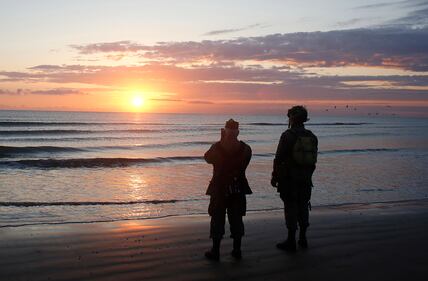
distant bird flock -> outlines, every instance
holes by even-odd
[[[357,111],[357,107],[348,105],[347,104],[344,108],[347,110],[352,111]],[[377,112],[368,112],[367,115],[370,116],[377,116],[382,115],[381,113]],[[340,109],[341,108],[335,105],[333,107],[333,111],[336,110]],[[390,114],[383,114],[385,115],[389,115],[394,116],[398,115],[396,113],[392,113]],[[392,106],[391,105],[387,105],[384,107],[388,108],[392,108]],[[330,110],[331,109],[327,108],[326,107],[325,112],[329,112]]]

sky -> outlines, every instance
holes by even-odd
[[[313,111],[324,114],[340,114],[428,116],[428,0],[374,1],[324,1],[248,0],[244,1],[164,0],[151,1],[139,0],[39,0],[0,0],[0,109],[29,110],[118,111],[196,113],[255,113],[259,114],[282,113],[291,105],[303,104]]]

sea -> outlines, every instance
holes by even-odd
[[[205,193],[212,174],[212,167],[203,160],[203,153],[220,138],[220,130],[230,117],[240,122],[240,138],[252,147],[253,155],[246,174],[254,194],[247,196],[248,216],[254,211],[282,209],[283,205],[276,191],[270,184],[272,165],[279,138],[288,127],[285,115],[215,115],[127,113],[59,112],[25,111],[0,111],[0,228],[31,225],[83,223],[155,218],[181,215],[206,214],[209,200]],[[319,137],[319,153],[317,167],[313,179],[314,183],[311,202],[312,206],[338,205],[356,203],[366,203],[424,199],[428,197],[428,119],[396,116],[347,116],[312,116],[306,127]]]

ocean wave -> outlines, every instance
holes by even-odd
[[[137,133],[158,132],[162,132],[166,130],[148,129],[129,129],[107,130],[70,130],[54,129],[52,130],[1,130],[0,135],[5,136],[19,136],[50,135],[63,135],[86,134],[114,133],[116,132],[119,133]]]
[[[362,154],[367,153],[388,152],[396,152],[401,150],[403,149],[377,148],[368,148],[366,149],[345,149],[327,150],[319,151],[318,154],[321,155],[326,155],[345,154]],[[263,153],[253,154],[253,156],[258,157],[274,157],[275,153],[271,152],[273,153]]]
[[[102,140],[106,141],[117,140],[138,140],[157,139],[161,136],[153,134],[152,135],[144,134],[139,134],[137,135],[101,135],[87,136],[89,135],[78,136],[56,137],[55,135],[51,136],[26,136],[14,136],[4,137],[0,136],[0,141],[7,142],[62,142],[85,141],[97,141]],[[199,136],[200,134],[196,131],[192,132],[188,132],[182,133],[180,132],[178,137],[182,137]],[[208,132],[203,135],[207,136],[218,135],[217,132]],[[168,138],[177,137],[174,135],[169,135]]]
[[[82,148],[68,147],[45,146],[32,146],[20,147],[4,146],[0,146],[0,158],[5,157],[10,157],[16,155],[39,153],[48,153],[69,152],[81,152],[86,151],[86,150]]]
[[[354,132],[342,134],[333,134],[323,135],[317,136],[320,138],[326,137],[330,138],[341,137],[362,137],[389,136],[396,136],[402,134],[399,132],[389,132],[373,131],[375,132],[370,132],[354,133]]]
[[[130,149],[137,148],[158,148],[174,146],[181,146],[200,145],[210,145],[214,143],[211,141],[187,141],[185,142],[176,142],[161,144],[144,144],[140,145],[126,146],[126,148],[132,148]],[[113,149],[118,148],[122,148],[119,146],[109,146],[111,147],[106,147],[109,148]]]
[[[332,123],[307,123],[307,126],[354,126],[369,125],[374,123],[360,122],[336,122]]]
[[[308,123],[305,125],[310,126],[356,126],[372,124],[373,123],[359,122],[336,122],[332,123]],[[257,126],[288,126],[288,124],[284,123],[278,123],[260,122],[256,122],[254,123],[244,123],[244,125]]]
[[[254,126],[287,126],[287,124],[285,123],[278,123],[262,122],[253,122],[251,123],[243,123],[243,125]]]
[[[120,125],[125,126],[167,126],[223,126],[223,123],[216,123],[194,124],[175,123],[139,122],[54,122],[20,121],[0,121],[0,127],[38,127],[61,126],[116,126]],[[327,126],[358,125],[362,125],[371,124],[373,123],[359,122],[335,122],[331,123],[307,123],[307,125],[312,126]],[[248,123],[241,123],[242,125],[259,126],[286,126],[288,123],[274,122],[250,122]]]
[[[333,150],[321,151],[318,153],[322,155],[325,154],[339,154],[358,153],[365,153],[384,152],[396,152],[400,150],[401,149],[383,148],[368,148],[366,149],[343,149]]]
[[[103,146],[81,147],[73,147],[51,146],[21,146],[23,147],[15,146],[0,146],[0,158],[7,157],[13,157],[15,156],[32,154],[36,155],[42,153],[60,153],[83,152],[93,151],[108,150],[131,150],[143,148],[162,148],[174,146],[180,146],[203,145],[209,145],[213,142],[205,141],[189,141],[187,142],[176,142],[161,144],[148,144],[134,145],[112,146]]]
[[[79,137],[49,137],[44,136],[38,137],[21,137],[17,136],[19,137],[15,137],[1,138],[0,140],[7,142],[62,142],[85,141],[92,141],[109,140],[107,141],[114,140],[132,140],[151,139],[146,136],[99,136],[91,137],[87,136]]]
[[[86,147],[83,149],[90,150],[133,150],[143,148],[164,148],[176,146],[182,146],[203,145],[210,145],[214,142],[206,141],[187,141],[185,142],[175,142],[159,144],[138,144],[134,145],[104,146],[90,147]]]
[[[155,133],[182,132],[195,131],[199,132],[202,131],[206,132],[213,131],[217,130],[217,128],[202,128],[195,127],[193,128],[176,128],[154,129],[115,129],[95,130],[59,129],[28,130],[0,130],[0,136],[35,136],[58,135],[76,135],[83,134],[87,135],[94,134],[119,133],[128,133],[132,134],[145,133]]]
[[[1,130],[0,132],[0,136],[24,136],[45,135],[64,135],[75,134],[90,133],[94,131],[88,130],[68,130],[56,129],[54,130]]]
[[[147,122],[148,123],[140,122],[41,122],[33,121],[35,122],[27,121],[0,121],[0,127],[29,127],[52,126],[87,126],[110,125],[164,125],[180,125],[178,124],[165,123]]]
[[[10,201],[4,202],[0,202],[0,207],[39,207],[60,206],[83,206],[106,205],[124,205],[147,204],[171,204],[179,202],[188,201],[194,201],[198,199],[178,200],[180,199],[172,199],[170,200],[148,200],[126,201],[75,201],[53,202],[8,202]]]
[[[27,160],[5,161],[0,161],[0,167],[7,168],[95,168],[104,167],[108,168],[121,167],[125,167],[144,164],[173,162],[202,160],[203,156],[174,156],[172,157],[142,158],[87,158],[65,159],[35,159]]]
[[[387,152],[396,152],[401,150],[403,149],[377,148],[368,148],[366,149],[347,149],[327,150],[319,151],[318,154],[321,155],[326,155],[345,154],[351,154],[366,153]],[[263,153],[253,154],[253,156],[258,157],[274,157],[275,153],[271,152],[273,153]]]
[[[12,168],[14,169],[37,168],[47,169],[52,168],[108,168],[125,167],[143,165],[147,164],[189,162],[200,161],[204,160],[203,156],[172,156],[170,157],[140,158],[77,158],[57,159],[53,158],[47,159],[34,159],[16,160],[0,161],[0,168]],[[254,157],[273,157],[275,153],[259,153],[257,154],[253,154]]]
[[[173,156],[169,157],[141,158],[83,158],[61,159],[57,159],[53,158],[49,159],[32,159],[18,160],[0,161],[0,168],[24,169],[27,168],[40,168],[44,169],[59,168],[110,168],[136,166],[140,165],[149,164],[176,162],[190,162],[203,160],[203,156]],[[374,149],[345,149],[321,151],[318,154],[322,155],[349,154],[360,153],[392,152],[400,151],[399,149],[376,148]],[[264,158],[271,158],[275,156],[275,153],[257,153],[252,155],[253,157]]]
[[[356,191],[365,192],[387,192],[394,191],[394,189],[390,188],[392,189],[378,188],[368,188],[364,189],[359,189]]]

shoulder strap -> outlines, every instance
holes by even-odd
[[[293,128],[289,128],[288,131],[289,131],[295,135],[297,135],[298,134],[296,130]]]

